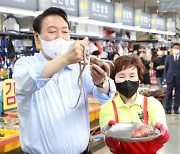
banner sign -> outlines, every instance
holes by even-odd
[[[89,11],[90,5],[89,0],[79,0],[79,16],[81,17],[85,17],[89,18],[90,16]]]
[[[151,28],[151,18],[150,14],[149,14],[142,12],[141,15],[141,28],[146,28],[147,29]]]
[[[123,4],[121,3],[115,3],[114,6],[114,12],[115,10],[114,15],[114,22],[117,23],[122,23],[123,15]]]
[[[166,29],[166,20],[164,18],[158,17],[157,16],[156,29],[158,30],[165,31]]]
[[[123,7],[123,24],[126,25],[133,26],[134,22],[134,10],[131,8],[127,8]]]
[[[157,14],[152,14],[151,17],[151,29],[156,29],[157,18]]]
[[[140,9],[136,9],[135,12],[134,26],[136,26],[140,27],[141,25],[141,17],[142,11]]]
[[[80,0],[79,3],[80,7],[79,8],[79,16],[82,17],[88,17],[92,19],[97,20],[109,22],[113,22],[114,20],[114,9],[113,4],[108,3],[104,2],[102,2],[94,0]]]
[[[51,7],[52,0],[38,0],[38,11],[43,11],[48,8]]]
[[[37,11],[37,0],[1,0],[0,2],[0,6],[10,7],[14,8],[25,9],[30,10]]]
[[[38,10],[41,11],[42,11],[48,8],[49,7],[57,7],[63,9],[68,15],[77,16],[78,16],[78,0],[38,0]]]

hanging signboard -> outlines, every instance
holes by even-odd
[[[176,32],[176,26],[175,21],[172,21],[172,32]]]
[[[89,14],[90,6],[89,0],[79,0],[79,16],[82,17],[90,18],[90,12]]]
[[[55,7],[63,9],[68,15],[77,16],[78,16],[78,0],[38,0],[38,10],[41,11],[42,11],[48,8],[49,7]]]
[[[149,14],[142,12],[141,15],[141,28],[144,28],[149,29],[151,26],[151,18],[150,14]]]
[[[166,29],[166,22],[164,18],[158,17],[157,16],[156,29],[158,30],[165,31]]]
[[[167,30],[167,31],[174,32],[175,32],[176,28],[175,27],[175,22],[171,19],[173,18],[167,18],[167,24],[166,22]]]
[[[170,31],[171,33],[172,29],[172,18],[167,18],[167,26],[166,24],[167,28],[167,31]]]
[[[10,7],[14,8],[25,9],[30,10],[37,11],[37,0],[1,0],[0,2],[0,6]]]
[[[126,25],[133,26],[134,22],[134,10],[131,8],[127,8],[123,7],[123,24]]]
[[[94,0],[79,0],[79,16],[82,17],[88,17],[88,18],[97,20],[109,22],[113,22],[114,20],[114,9],[113,4],[108,3],[104,2],[102,2]]]
[[[114,22],[117,23],[122,23],[123,15],[123,4],[121,3],[122,4],[118,3],[115,3],[114,6]]]
[[[152,14],[151,17],[151,29],[156,29],[157,18],[157,14]]]
[[[140,9],[136,9],[135,12],[134,26],[140,27],[141,25],[141,17],[142,11]]]
[[[43,11],[48,8],[51,7],[51,3],[53,3],[51,1],[53,0],[38,0],[38,11]]]

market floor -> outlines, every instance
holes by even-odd
[[[180,113],[179,115],[172,113],[174,114],[169,114],[165,117],[167,117],[168,130],[169,129],[171,137],[170,136],[170,141],[166,144],[165,145],[163,148],[158,151],[158,154],[179,154],[180,152]],[[111,151],[110,153],[107,147],[104,147],[93,153],[94,154],[111,154]]]

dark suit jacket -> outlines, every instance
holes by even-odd
[[[173,55],[168,55],[166,58],[165,63],[164,76],[164,80],[165,78],[167,83],[172,83],[174,76],[175,73],[176,75],[176,82],[179,83],[180,83],[180,55],[177,62],[174,61],[174,59]]]

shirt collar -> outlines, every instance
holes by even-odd
[[[179,56],[180,55],[173,55],[174,59],[177,57],[178,60]]]
[[[116,106],[116,107],[120,107],[119,108],[123,106],[128,106],[125,104],[124,103],[120,96],[118,92],[115,94],[114,102],[115,100]],[[135,100],[133,104],[131,105],[135,105],[135,104],[139,106],[143,104],[143,100],[144,96],[140,95],[138,91],[137,94],[137,95]]]

